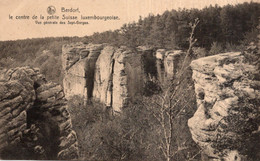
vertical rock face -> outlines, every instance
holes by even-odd
[[[7,159],[76,159],[78,155],[77,140],[76,134],[71,128],[71,123],[70,116],[67,110],[67,106],[62,87],[55,83],[47,82],[43,76],[39,72],[39,70],[27,67],[26,67],[0,71],[0,117],[1,115],[0,124],[0,158]]]
[[[94,84],[93,97],[101,102],[105,103],[106,106],[112,106],[112,101],[113,81],[113,74],[115,61],[114,59],[114,55],[116,48],[109,46],[108,46],[103,49],[98,59],[97,60],[95,70],[95,75]]]
[[[63,80],[66,97],[69,97],[75,95],[79,95],[87,99],[93,98],[103,103],[107,106],[112,107],[114,111],[119,111],[128,104],[129,100],[133,100],[138,94],[142,93],[143,85],[143,81],[144,75],[142,61],[142,55],[135,52],[125,47],[118,48],[110,46],[98,45],[84,45],[86,46],[75,44],[77,45],[69,45],[63,47],[63,59],[65,59],[63,62],[63,66],[65,70],[64,82]],[[73,55],[72,51],[82,52],[89,51],[87,56],[82,57],[78,58],[80,54],[75,54],[75,58],[71,58],[70,54]]]
[[[156,52],[156,64],[158,79],[160,82],[164,82],[164,76],[165,78],[164,73],[165,75],[164,70],[165,70],[163,62],[164,60],[166,50],[164,49],[158,49]]]
[[[180,68],[180,64],[182,64],[182,59],[184,55],[184,52],[180,50],[170,50],[172,51],[168,51],[165,53],[164,64],[165,71],[165,75],[168,79],[172,79],[175,75],[177,71],[178,68]]]
[[[63,68],[65,72],[63,83],[65,94],[67,98],[76,95],[81,96],[87,100],[92,98],[104,104],[108,107],[113,107],[113,111],[120,111],[123,107],[127,106],[128,102],[139,98],[137,96],[143,94],[146,82],[151,82],[157,79],[161,82],[167,79],[168,80],[173,78],[177,71],[181,63],[183,52],[179,50],[166,51],[165,49],[160,49],[155,52],[153,48],[142,46],[132,49],[125,47],[120,47],[120,48],[99,44],[94,45],[92,44],[88,44],[76,43],[78,44],[64,45],[62,50],[63,52],[62,56]]]
[[[181,50],[173,50],[167,51],[164,49],[158,49],[156,52],[156,64],[158,80],[162,83],[166,80],[170,80],[173,79],[177,72],[177,69],[180,69],[185,53]]]
[[[103,45],[96,45],[90,44],[86,45],[81,43],[76,43],[78,44],[67,45],[63,46],[62,51],[63,52],[62,57],[63,68],[65,72],[64,75],[63,85],[64,87],[64,92],[66,93],[66,97],[69,97],[75,95],[80,95],[84,96],[85,99],[92,97],[94,74],[95,67],[96,61],[100,53],[103,48]]]
[[[188,120],[188,125],[192,134],[193,140],[199,144],[205,154],[205,160],[220,160],[222,159],[230,161],[240,160],[244,158],[254,158],[254,155],[259,155],[259,135],[260,95],[259,88],[260,82],[254,75],[259,72],[254,66],[244,63],[244,56],[240,53],[226,53],[194,60],[191,64],[193,71],[193,77],[195,85],[195,89],[198,109],[192,118]]]
[[[114,110],[120,112],[122,107],[125,107],[128,103],[130,99],[134,100],[135,99],[142,93],[143,85],[144,87],[143,82],[144,77],[143,68],[141,61],[141,55],[135,53],[128,49],[118,49],[115,53],[114,57],[113,80],[113,84],[112,105]]]

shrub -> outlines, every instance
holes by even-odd
[[[197,47],[193,47],[192,49],[194,56],[194,57],[198,59],[199,58],[204,57],[208,55],[206,49],[205,48]]]
[[[220,53],[223,52],[223,48],[221,44],[216,42],[212,42],[214,43],[211,45],[211,48],[209,52],[209,55],[215,55]]]
[[[243,45],[237,45],[230,43],[226,43],[225,50],[225,52],[232,52],[241,51],[243,47]]]

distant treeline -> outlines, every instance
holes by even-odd
[[[82,38],[74,37],[60,37],[56,38],[39,38],[22,40],[10,41],[0,41],[0,68],[9,68],[23,66],[30,66],[40,68],[41,72],[46,76],[48,80],[52,80],[61,84],[63,79],[62,74],[62,70],[61,60],[60,56],[62,52],[62,45],[73,42],[82,41]]]
[[[81,39],[82,38],[74,37],[59,37],[55,38],[53,37],[49,37],[47,38],[37,38],[20,40],[10,41],[0,41],[0,58],[6,58],[8,57],[16,59],[22,62],[23,62],[29,57],[34,58],[36,57],[38,52],[41,51],[46,50],[50,50],[52,51],[54,55],[59,55],[61,54],[62,44],[72,42],[80,41]]]
[[[201,10],[197,9],[182,9],[169,11],[165,11],[162,15],[153,15],[151,14],[145,18],[140,17],[138,21],[133,23],[125,24],[119,29],[114,31],[108,31],[100,33],[95,33],[91,36],[85,36],[85,42],[106,43],[111,43],[118,46],[123,45],[129,46],[150,45],[154,47],[167,48],[185,48],[188,44],[187,39],[189,35],[190,31],[189,23],[194,22],[195,18],[199,18],[200,22],[195,31],[195,37],[198,41],[197,46],[209,49],[214,41],[223,45],[240,45],[244,39],[250,39],[254,38],[254,30],[259,23],[260,11],[260,4],[251,2],[252,3],[246,3],[235,5],[227,5],[223,7],[215,6],[210,6]],[[249,41],[251,40],[244,40]]]

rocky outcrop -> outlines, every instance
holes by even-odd
[[[193,117],[188,121],[188,125],[192,134],[193,140],[198,143],[205,155],[203,160],[226,160],[230,161],[241,160],[248,160],[256,155],[259,155],[259,132],[260,122],[259,118],[260,114],[259,106],[260,108],[260,84],[259,75],[257,78],[255,74],[260,72],[255,66],[245,62],[245,55],[239,52],[235,52],[233,53],[227,53],[201,58],[192,62],[191,65],[193,72],[193,76],[198,108]]]
[[[150,83],[158,79],[161,83],[165,80],[172,79],[176,73],[184,54],[181,50],[175,50],[167,51],[164,49],[160,49],[155,52],[153,48],[142,46],[140,46],[135,49],[131,49],[127,47],[115,47],[104,44],[86,44],[78,43],[76,44],[64,45],[62,51],[63,51],[62,56],[63,68],[65,72],[63,84],[66,97],[69,98],[74,95],[78,95],[88,100],[93,99],[105,104],[108,107],[113,107],[113,110],[118,112],[132,100],[138,99],[138,95],[142,95],[147,86],[154,86],[154,83]]]
[[[114,58],[115,56],[114,62],[115,62],[113,70],[113,96],[112,94],[113,99],[112,102],[113,102],[112,106],[115,111],[121,111],[121,108],[127,106],[130,99],[131,100],[138,99],[138,97],[142,94],[144,85],[144,75],[142,63],[141,59],[141,55],[139,55],[128,49],[124,49],[120,48],[115,53]]]
[[[141,94],[143,86],[143,74],[141,60],[141,56],[134,53],[130,50],[126,48],[119,48],[119,49],[109,46],[107,46],[101,53],[96,63],[95,78],[93,97],[97,100],[106,104],[106,106],[113,107],[114,111],[121,111],[121,108],[126,106],[130,99],[134,99],[139,94]]]
[[[67,110],[67,105],[62,88],[60,85],[46,81],[43,75],[39,74],[39,70],[27,67],[23,67],[6,70],[0,70],[0,117],[1,115],[0,124],[0,158],[5,159],[76,159],[78,155],[77,138],[75,133],[72,128],[70,116]]]
[[[142,55],[135,52],[125,47],[118,48],[106,45],[95,45],[89,44],[84,46],[82,43],[81,45],[75,44],[77,45],[65,46],[63,48],[63,65],[65,72],[64,81],[63,81],[66,97],[70,98],[68,97],[75,95],[79,95],[83,97],[87,100],[92,98],[104,104],[109,107],[113,107],[113,110],[117,112],[121,111],[121,109],[127,105],[129,101],[135,99],[137,95],[142,93],[144,79],[142,60]],[[77,56],[83,51],[89,51],[88,55],[83,57]],[[74,51],[75,58],[70,58]]]

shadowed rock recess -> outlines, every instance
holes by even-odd
[[[260,91],[259,68],[249,63],[245,63],[245,54],[238,52],[234,52],[232,53],[226,53],[207,57],[196,60],[191,63],[191,66],[193,70],[193,77],[195,85],[195,89],[197,100],[197,105],[198,109],[192,118],[188,122],[192,135],[194,141],[200,145],[204,154],[204,160],[225,160],[229,161],[248,160],[259,160],[259,144],[260,128],[259,119],[260,113],[259,109],[260,105]],[[258,58],[258,66],[259,64],[259,54],[253,53],[254,57]]]
[[[3,159],[77,159],[78,155],[77,138],[76,134],[72,129],[70,115],[67,110],[67,105],[62,88],[60,85],[46,81],[43,75],[40,74],[38,69],[26,67],[19,68],[15,68],[7,70],[1,70],[0,73],[0,158]]]

